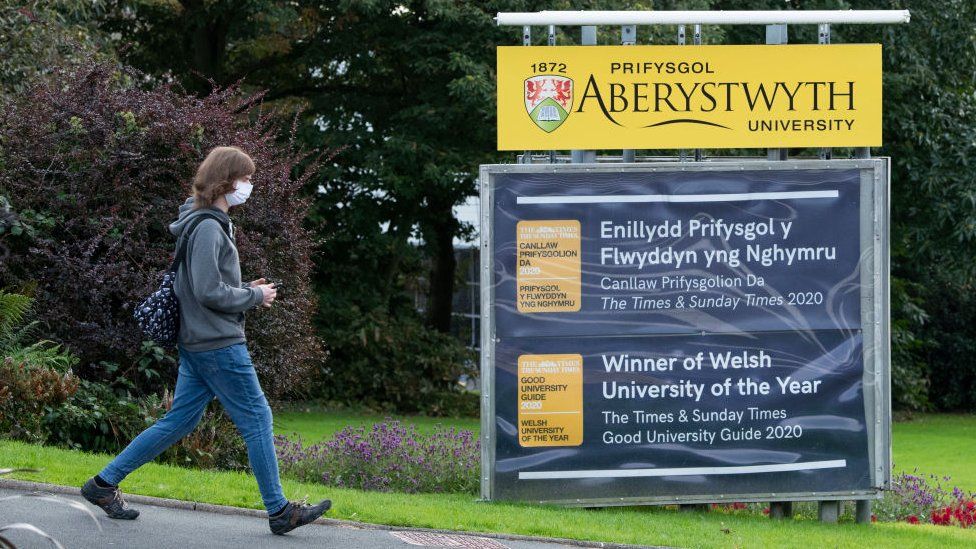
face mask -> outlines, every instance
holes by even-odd
[[[235,206],[243,204],[249,197],[253,188],[252,183],[241,180],[235,183],[235,190],[232,192],[225,195],[227,201],[229,206]]]

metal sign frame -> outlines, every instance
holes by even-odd
[[[891,449],[889,246],[890,158],[837,160],[798,160],[776,161],[740,158],[702,162],[648,162],[621,164],[538,164],[482,165],[480,171],[481,220],[481,376],[482,381],[481,422],[481,497],[491,501],[495,493],[495,446],[496,442],[495,397],[495,345],[498,341],[495,328],[494,233],[494,175],[510,173],[651,173],[667,171],[728,171],[751,170],[789,171],[807,169],[857,169],[861,171],[860,194],[860,238],[861,308],[864,343],[863,352],[865,418],[870,457],[872,490],[832,492],[704,494],[692,496],[649,496],[634,498],[594,498],[538,502],[582,507],[628,505],[690,504],[729,501],[765,502],[865,500],[878,499],[891,480]]]
[[[773,10],[667,11],[663,10],[643,11],[545,11],[536,12],[499,12],[495,19],[498,26],[549,25],[668,25],[691,24],[744,25],[797,24],[896,24],[909,23],[911,15],[909,10]]]

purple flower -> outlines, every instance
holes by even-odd
[[[367,427],[347,427],[336,433],[329,441],[305,447],[300,439],[292,441],[280,436],[275,437],[275,445],[280,456],[283,473],[304,480],[315,481],[334,486],[349,486],[363,489],[410,492],[432,492],[455,491],[475,493],[478,487],[480,456],[480,443],[471,431],[438,428],[428,435],[421,435],[413,425],[405,426],[398,421],[388,418],[383,422]]]

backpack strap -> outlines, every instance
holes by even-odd
[[[206,219],[212,219],[218,222],[225,233],[230,237],[229,225],[215,214],[208,212],[205,210],[195,216],[195,217],[181,234],[179,240],[179,245],[178,250],[170,267],[170,271],[176,271],[180,264],[184,262],[189,241],[193,231],[200,223]]]

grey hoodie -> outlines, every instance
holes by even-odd
[[[179,301],[180,317],[179,345],[188,351],[195,352],[217,349],[244,342],[244,312],[261,304],[263,300],[262,290],[242,285],[238,253],[233,236],[233,227],[227,214],[215,207],[206,210],[224,220],[230,228],[229,237],[215,219],[205,219],[196,226],[189,238],[185,261],[178,268],[174,288]],[[183,232],[191,220],[205,210],[192,210],[193,198],[189,198],[179,209],[179,218],[168,227],[177,239],[177,250],[184,237]]]

